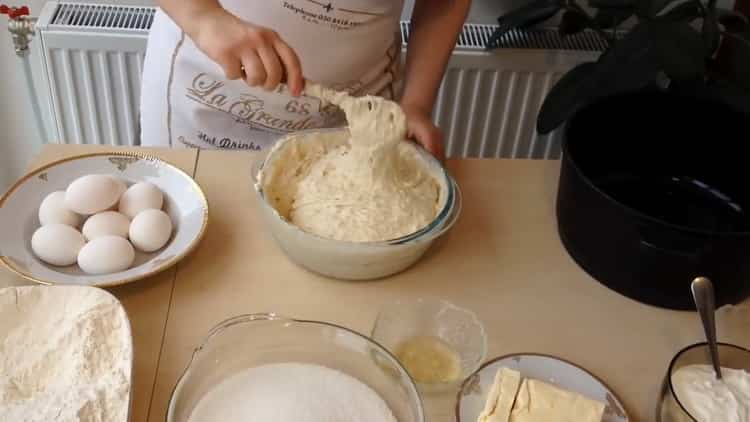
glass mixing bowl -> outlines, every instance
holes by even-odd
[[[711,365],[710,357],[707,342],[690,345],[678,352],[671,361],[663,382],[656,418],[657,422],[696,422],[695,418],[689,414],[677,396],[672,381],[672,375],[679,369],[685,366],[694,364]],[[718,349],[721,367],[750,371],[750,351],[741,347],[724,343],[718,343]]]
[[[421,148],[416,147],[428,162],[437,169],[441,177],[441,203],[440,210],[430,224],[414,233],[392,240],[377,242],[351,242],[328,239],[306,232],[284,219],[266,200],[259,182],[259,175],[266,161],[272,158],[274,152],[284,147],[282,139],[267,155],[260,157],[252,166],[251,177],[260,211],[275,240],[290,259],[297,264],[313,272],[338,279],[353,280],[367,280],[380,278],[395,274],[408,268],[419,260],[435,240],[447,232],[459,218],[462,206],[462,196],[457,184],[438,161]],[[322,132],[339,132],[346,129],[327,129]],[[296,135],[304,135],[303,131]]]
[[[387,403],[398,422],[424,422],[422,403],[414,383],[406,371],[386,349],[364,336],[346,328],[323,322],[290,319],[272,314],[252,314],[231,318],[219,324],[210,331],[206,339],[194,352],[190,363],[176,385],[169,402],[166,422],[186,422],[201,398],[217,384],[245,369],[266,364],[289,362],[316,364],[341,371],[357,379],[370,387]]]

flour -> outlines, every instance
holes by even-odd
[[[346,113],[350,137],[342,142],[330,139],[331,132],[294,135],[286,142],[295,142],[301,145],[286,145],[283,158],[275,161],[277,168],[264,168],[265,190],[271,194],[272,206],[285,218],[304,230],[320,236],[340,240],[362,242],[391,240],[416,232],[431,223],[438,213],[439,185],[429,166],[413,145],[406,142],[406,118],[398,104],[378,97],[352,97],[345,93],[333,91],[309,83],[305,92],[337,105]]]
[[[316,365],[297,363],[282,363],[265,365],[245,370],[223,381],[212,389],[201,399],[189,418],[189,422],[243,422],[247,421],[282,422],[397,422],[392,412],[380,396],[369,387],[356,379],[339,371]]]
[[[0,421],[27,422],[126,422],[128,417],[132,358],[132,345],[129,324],[124,311],[114,297],[102,290],[90,287],[64,286],[59,287],[30,286],[0,289]]]
[[[718,380],[715,375],[713,366],[694,364],[681,367],[672,375],[671,379],[675,394],[687,411],[699,422],[750,422],[750,373],[744,370],[722,367],[722,379]]]

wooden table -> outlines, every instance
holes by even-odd
[[[464,192],[464,211],[458,223],[417,265],[403,273],[381,281],[362,283],[335,281],[306,272],[292,264],[274,242],[260,220],[249,179],[249,166],[255,156],[251,153],[185,150],[148,150],[192,174],[209,198],[210,220],[207,233],[197,250],[174,268],[155,277],[111,290],[122,300],[131,319],[135,340],[134,421],[163,421],[171,391],[193,351],[211,327],[225,319],[239,314],[272,311],[292,317],[323,320],[340,324],[368,334],[380,305],[398,297],[438,296],[475,311],[483,321],[489,334],[489,357],[515,352],[538,352],[558,356],[581,365],[604,380],[623,400],[632,421],[652,421],[660,384],[669,359],[683,346],[703,339],[697,314],[658,309],[624,298],[594,281],[570,259],[560,242],[555,228],[554,201],[559,163],[550,161],[510,160],[459,160],[449,162],[449,168]],[[719,311],[719,339],[750,347],[750,302]],[[99,151],[103,148],[48,145],[41,152],[34,165],[85,152]],[[0,272],[0,285],[23,283],[6,272]],[[320,306],[332,300],[344,306]],[[432,419],[450,422],[450,414]]]

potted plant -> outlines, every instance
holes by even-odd
[[[738,12],[719,8],[714,0],[589,0],[586,9],[577,0],[536,0],[499,18],[499,27],[487,45],[493,49],[508,31],[540,24],[562,13],[559,30],[564,36],[584,31],[596,31],[609,45],[596,62],[584,63],[567,72],[547,95],[538,116],[537,131],[543,134],[559,128],[563,131],[563,153],[557,201],[558,234],[569,253],[590,275],[611,288],[640,301],[669,308],[688,309],[693,307],[689,287],[693,277],[704,276],[714,279],[718,304],[737,303],[750,295],[750,191],[744,175],[750,158],[745,151],[750,125],[750,74],[739,69],[747,69],[750,55],[750,29],[747,18]],[[617,30],[625,22],[632,23],[624,31]]]

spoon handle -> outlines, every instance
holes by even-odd
[[[697,308],[701,318],[709,348],[711,359],[717,378],[721,380],[721,373],[717,342],[716,337],[715,314],[715,302],[713,286],[710,280],[704,277],[697,277],[691,285],[691,288],[695,302]]]

